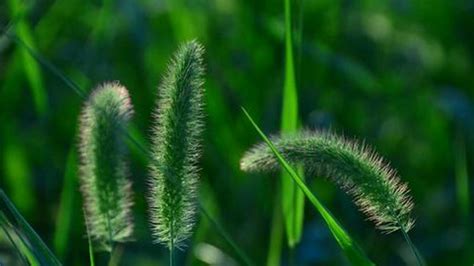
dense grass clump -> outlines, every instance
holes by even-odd
[[[80,120],[80,170],[81,190],[84,197],[84,205],[90,237],[98,243],[100,248],[110,251],[114,242],[122,242],[130,240],[133,230],[131,211],[132,201],[131,184],[127,177],[126,149],[123,131],[132,115],[133,110],[127,90],[118,83],[106,83],[94,90],[83,108]]]
[[[304,132],[302,133],[274,138],[272,142],[285,159],[292,163],[301,163],[308,175],[324,176],[332,179],[346,191],[354,197],[356,203],[360,208],[376,225],[381,230],[387,233],[401,229],[405,232],[409,231],[414,225],[414,221],[410,215],[413,205],[407,185],[401,182],[395,171],[379,156],[365,145],[360,145],[356,142],[350,141],[327,132]],[[255,146],[246,153],[241,160],[241,168],[245,171],[266,171],[279,169],[279,163],[271,150],[264,142]]]
[[[179,48],[170,63],[167,72],[159,89],[157,105],[154,115],[154,124],[152,130],[152,153],[150,187],[150,195],[149,199],[152,230],[155,242],[163,243],[172,251],[174,247],[183,247],[185,240],[191,235],[195,221],[198,173],[197,163],[200,156],[200,141],[203,124],[203,76],[204,70],[202,62],[203,47],[194,40]]]

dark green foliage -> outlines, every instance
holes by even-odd
[[[414,222],[410,215],[413,205],[407,185],[401,182],[395,171],[379,156],[368,147],[326,132],[305,132],[273,139],[273,143],[285,159],[292,163],[301,163],[309,175],[329,177],[355,198],[355,202],[360,208],[376,225],[381,230],[388,233],[400,229],[408,231],[413,227]],[[245,171],[266,171],[279,169],[279,164],[275,156],[264,142],[255,146],[244,155],[241,161],[241,168]]]
[[[200,184],[211,189],[199,189],[202,200],[212,202],[212,207],[204,206],[257,265],[264,265],[269,247],[271,208],[280,179],[257,178],[240,171],[238,161],[245,150],[259,139],[238,106],[244,105],[267,133],[279,130],[285,67],[285,30],[283,1],[198,1],[194,0],[140,1],[36,1],[0,0],[0,27],[11,25],[9,32],[31,46],[36,55],[29,57],[38,61],[40,80],[27,71],[33,61],[24,59],[23,51],[32,52],[2,31],[0,40],[0,185],[21,213],[49,246],[53,247],[54,231],[68,234],[67,251],[61,261],[66,265],[88,265],[89,258],[80,206],[73,205],[69,230],[65,231],[55,225],[62,215],[64,174],[70,146],[77,143],[75,123],[87,90],[100,81],[117,79],[130,88],[136,114],[133,119],[133,137],[149,133],[150,113],[155,104],[156,86],[171,53],[180,41],[198,38],[206,46],[206,128],[203,142],[206,146],[200,164]],[[474,34],[472,1],[376,1],[298,1],[292,1],[292,21],[302,21],[301,42],[297,41],[298,22],[293,24],[295,71],[298,88],[298,114],[300,123],[313,128],[331,128],[370,140],[370,144],[394,164],[416,199],[416,226],[410,233],[429,265],[471,265],[474,260],[474,222],[471,206],[469,218],[463,215],[463,202],[473,204],[474,98]],[[333,183],[306,176],[308,186],[327,205],[376,264],[402,265],[415,263],[398,235],[380,238],[370,233],[372,224],[352,216],[353,212],[343,208],[349,201],[341,203]],[[147,206],[143,201],[147,171],[147,153],[130,142],[130,168],[134,191],[135,244],[125,244],[122,265],[163,265],[168,251],[151,244],[145,222],[148,217]],[[333,243],[330,232],[320,228],[323,222],[307,200],[302,241],[293,253],[295,265],[345,265],[341,254]],[[204,217],[187,245],[194,246],[205,241],[230,256],[237,257],[216,230],[210,230]],[[203,264],[190,248],[177,259],[192,265]],[[457,148],[458,130],[464,137],[465,167],[458,167],[463,161]],[[285,245],[282,249],[282,257],[270,265],[289,264],[288,255],[292,254]],[[14,265],[3,259],[12,251],[4,241],[0,244],[2,265]],[[46,101],[42,113],[34,87],[43,87]],[[9,2],[19,3],[22,13],[12,14]],[[28,24],[30,39],[21,33],[23,25]],[[462,184],[463,168],[468,176],[467,188]],[[21,189],[30,196],[14,195]],[[107,258],[107,254],[100,254],[97,259]],[[140,142],[147,151],[147,141]],[[297,51],[302,51],[299,64]],[[30,207],[22,209],[26,201]]]
[[[127,179],[126,149],[123,131],[126,127],[132,114],[132,106],[126,89],[118,83],[106,83],[99,87],[93,92],[83,108],[80,121],[80,162],[81,190],[84,197],[84,204],[90,236],[103,249],[110,251],[114,242],[125,242],[131,239],[133,228],[131,213],[132,200],[131,189],[131,184]]]
[[[169,64],[168,70],[159,88],[157,106],[154,115],[154,122],[152,130],[152,153],[149,203],[150,207],[150,215],[153,235],[155,242],[163,243],[170,248],[183,246],[183,242],[191,235],[195,220],[198,173],[197,163],[200,156],[200,141],[203,124],[203,68],[202,61],[203,47],[196,42],[192,41],[180,47]]]

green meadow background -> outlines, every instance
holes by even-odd
[[[293,252],[287,249],[284,229],[271,231],[275,200],[280,184],[280,175],[246,174],[239,170],[239,160],[247,148],[261,140],[240,107],[244,106],[267,134],[276,134],[280,131],[285,70],[285,20],[283,0],[238,1],[229,0],[1,0],[0,8],[0,186],[22,214],[64,265],[89,265],[88,247],[82,212],[77,172],[77,123],[82,104],[89,91],[102,82],[118,80],[129,89],[135,110],[130,133],[140,145],[130,142],[131,167],[134,195],[135,242],[122,245],[121,265],[167,265],[168,252],[162,245],[153,245],[149,230],[146,199],[148,171],[146,152],[139,147],[148,147],[151,115],[156,100],[157,88],[172,52],[184,41],[197,39],[205,46],[206,82],[206,126],[201,164],[200,201],[219,225],[257,265],[266,265],[271,236],[282,238],[280,264],[289,265],[344,265],[348,264],[321,217],[310,204],[306,204],[302,239]],[[410,186],[415,203],[416,227],[409,233],[428,265],[472,265],[474,258],[472,206],[474,146],[474,1],[460,0],[297,0],[292,2],[292,38],[299,119],[290,118],[302,128],[330,130],[348,137],[363,140],[386,158]],[[385,235],[375,229],[356,208],[349,197],[324,178],[306,177],[310,188],[357,241],[368,256],[378,265],[401,265],[414,263],[410,250],[399,233]],[[226,265],[240,265],[239,256],[212,223],[204,216],[199,216],[195,233],[185,249],[176,255],[179,264],[200,265],[216,262]],[[1,232],[0,237],[0,262],[17,262],[15,250]],[[108,255],[96,253],[98,265],[105,265]]]

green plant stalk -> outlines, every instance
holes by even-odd
[[[113,249],[113,251],[110,256],[110,260],[109,261],[108,266],[118,266],[121,258],[123,254],[123,246],[121,245],[116,245]]]
[[[454,145],[455,149],[455,160],[454,165],[455,169],[455,183],[457,200],[460,216],[462,220],[462,225],[465,229],[465,235],[467,236],[464,241],[465,245],[464,249],[466,252],[466,258],[468,261],[473,259],[472,244],[473,243],[472,239],[472,226],[469,226],[469,222],[471,217],[470,212],[470,205],[469,177],[468,168],[465,136],[462,132],[459,128]]]
[[[268,252],[266,265],[269,266],[279,265],[281,258],[281,253],[283,237],[283,220],[281,202],[281,187],[278,183],[276,187],[277,192],[274,198],[271,231],[269,244],[269,248]]]
[[[223,238],[234,251],[241,261],[243,263],[248,266],[250,266],[255,265],[249,258],[246,254],[236,243],[216,220],[212,218],[210,214],[206,211],[202,205],[200,205],[201,212],[209,221],[216,230]]]
[[[71,149],[68,156],[65,172],[64,176],[63,187],[61,194],[60,203],[56,220],[56,225],[54,235],[54,246],[55,250],[60,258],[63,258],[67,250],[68,245],[71,226],[71,222],[73,218],[74,203],[76,200],[76,173],[77,161],[75,149]]]
[[[331,232],[333,236],[348,259],[353,265],[375,265],[363,252],[354,240],[350,237],[346,231],[340,224],[323,205],[309,189],[295,170],[288,164],[265,134],[261,130],[246,110],[242,107],[243,111],[255,129],[275,155],[282,166],[288,173],[292,179],[298,186],[302,190],[304,194],[322,216]]]
[[[169,256],[169,264],[170,266],[174,266],[174,248],[175,250],[174,238],[172,238],[170,239]],[[170,235],[173,236],[174,234],[174,232],[172,223],[170,223]]]
[[[284,0],[285,22],[285,74],[281,120],[281,133],[291,133],[297,130],[298,124],[298,109],[297,90],[295,77],[292,31],[291,0]],[[304,195],[297,187],[285,171],[283,171],[281,185],[282,209],[285,221],[288,244],[292,249],[300,240],[303,226],[304,204]]]
[[[459,209],[464,222],[468,223],[470,206],[469,192],[469,178],[467,166],[465,144],[463,139],[462,134],[458,134],[458,140],[456,144],[455,157],[455,172],[456,192]]]
[[[416,259],[418,265],[421,266],[425,265],[421,256],[418,251],[416,247],[411,240],[411,239],[405,229],[402,228],[401,231],[403,235],[405,240],[410,248]]]
[[[88,243],[89,261],[89,262],[91,266],[95,266],[95,264],[94,253],[91,239],[88,226],[89,222],[87,220],[87,216],[85,211],[83,208],[83,211],[84,223],[86,227],[86,231]]]

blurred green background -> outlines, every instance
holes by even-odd
[[[245,150],[260,139],[241,111],[240,106],[245,106],[268,135],[279,132],[284,74],[284,1],[190,0],[37,0],[3,0],[0,4],[0,22],[3,30],[0,39],[0,185],[33,227],[65,265],[88,265],[88,255],[76,171],[77,120],[84,97],[75,91],[68,79],[87,92],[104,81],[118,80],[129,89],[135,107],[132,134],[146,148],[150,129],[150,120],[158,85],[170,56],[182,41],[197,39],[206,46],[206,126],[200,190],[201,200],[215,218],[257,265],[264,265],[267,257],[275,192],[279,183],[277,175],[246,175],[239,170],[239,159]],[[472,202],[472,177],[474,114],[474,2],[459,0],[361,0],[298,0],[293,2],[294,47],[300,124],[309,129],[329,129],[346,136],[364,140],[389,160],[411,187],[416,206],[414,212],[418,222],[410,235],[429,265],[471,265],[474,261]],[[373,261],[381,265],[400,265],[413,262],[412,255],[399,233],[384,235],[374,229],[346,195],[326,180],[308,177],[308,184],[358,242]],[[122,265],[166,265],[168,256],[166,249],[152,243],[147,222],[146,201],[147,157],[131,143],[131,168],[135,201],[136,241],[123,246]],[[347,262],[318,213],[307,203],[305,214],[303,239],[294,252],[295,265],[343,265]],[[187,249],[178,254],[180,264],[204,265],[220,254],[224,266],[239,262],[235,253],[204,217],[200,217],[196,232]],[[0,261],[15,254],[4,238],[0,242]],[[281,263],[288,264],[289,251],[283,244]],[[54,73],[48,65],[55,65],[62,74]],[[106,261],[100,253],[97,261]]]

